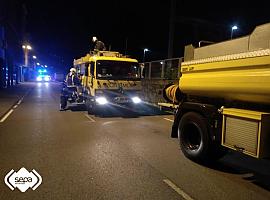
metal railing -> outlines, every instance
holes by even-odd
[[[172,59],[168,59],[149,62],[142,63],[140,64],[142,68],[142,92],[143,100],[146,102],[157,105],[158,102],[165,102],[165,100],[162,95],[163,89],[166,85],[173,83],[173,84],[177,83],[181,74],[180,73],[180,68],[183,58],[174,58]]]
[[[179,78],[181,74],[180,73],[180,67],[183,59],[182,57],[180,58],[176,58],[161,60],[154,61],[150,62],[140,63],[142,70],[142,78],[145,79],[157,79],[174,80]]]

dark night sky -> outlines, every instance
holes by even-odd
[[[73,58],[77,58],[84,55],[89,51],[91,44],[90,38],[95,35],[106,44],[107,48],[110,44],[113,50],[125,52],[125,42],[128,38],[128,53],[141,61],[143,53],[143,48],[147,47],[152,50],[148,55],[147,60],[166,58],[167,54],[168,34],[169,30],[170,0],[159,1],[147,0],[125,1],[121,0],[99,1],[42,1],[26,0],[25,3],[28,11],[27,22],[27,31],[29,34],[29,39],[39,57],[52,65],[56,65],[68,67],[72,64]],[[264,23],[270,22],[270,18],[269,5],[268,1],[233,1],[229,0],[225,1],[183,1],[178,0],[175,8],[176,12],[174,51],[174,57],[182,57],[184,45],[191,43],[197,44],[199,40],[204,40],[219,41],[229,39],[231,25],[236,24],[241,28],[235,32],[235,36],[242,36],[250,33],[255,26]],[[192,25],[190,21],[191,18],[197,22],[197,26]]]

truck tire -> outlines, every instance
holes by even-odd
[[[94,111],[94,107],[93,103],[89,101],[86,105],[87,105],[87,111],[89,115],[96,113]]]
[[[211,147],[211,142],[209,136],[208,130],[207,123],[206,119],[201,115],[197,113],[193,112],[186,112],[182,117],[179,123],[178,130],[179,137],[180,147],[185,156],[190,159],[197,162],[203,162],[208,161],[209,158],[211,153],[210,151]]]
[[[91,115],[92,113],[91,107],[88,103],[87,107],[87,111],[88,115]]]
[[[60,99],[60,110],[65,110],[67,106],[67,98],[65,96],[61,96]]]

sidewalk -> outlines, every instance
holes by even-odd
[[[10,88],[0,89],[0,117],[4,115],[14,104],[22,98],[31,87],[31,83],[21,83]]]

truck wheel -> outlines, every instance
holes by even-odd
[[[61,96],[60,99],[60,110],[65,110],[67,106],[67,98],[65,96]]]
[[[89,115],[94,114],[94,106],[92,102],[88,102],[87,107],[87,111]]]
[[[194,112],[189,112],[185,114],[184,114],[180,121],[178,129],[180,147],[185,156],[190,159],[197,162],[202,162],[207,161],[210,151],[210,141],[208,132],[206,119],[202,116],[201,115]]]
[[[85,101],[84,99],[85,103],[85,106],[87,111],[89,115],[93,114],[93,109],[92,111],[93,107],[93,102],[92,102],[90,97],[89,96],[85,97]]]

